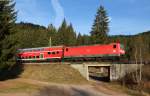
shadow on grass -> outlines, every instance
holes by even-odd
[[[24,69],[24,65],[19,63],[18,63],[14,65],[10,68],[5,68],[0,70],[0,81],[4,81],[5,80],[18,78],[21,73],[22,73]]]
[[[80,89],[72,87],[68,88],[62,87],[58,86],[60,87],[56,86],[48,86],[50,87],[46,87],[40,90],[37,95],[34,96],[93,96],[93,94],[88,92],[89,91],[87,91]]]
[[[72,88],[74,95],[71,96],[93,96],[93,94],[92,94],[87,91],[81,90],[82,89]]]
[[[60,88],[56,86],[49,86],[51,87],[46,87],[40,90],[37,94],[37,95],[34,96],[71,96],[71,94],[63,88],[62,87]]]

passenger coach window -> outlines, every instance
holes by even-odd
[[[52,54],[55,54],[55,52],[52,52]]]
[[[113,45],[113,48],[116,48],[116,45]]]
[[[48,54],[51,54],[51,52],[48,52]]]
[[[66,48],[66,51],[68,51],[68,48]]]

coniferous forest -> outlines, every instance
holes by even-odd
[[[15,4],[16,3],[12,0],[12,1],[7,0],[5,1],[0,1],[0,67],[5,67],[10,65],[14,65],[15,59],[16,50],[22,48],[32,48],[37,47],[56,46],[60,45],[73,46],[86,45],[101,44],[106,44],[114,42],[118,42],[118,41],[124,45],[126,52],[125,58],[128,60],[133,61],[136,59],[139,60],[141,58],[146,62],[150,61],[150,31],[144,32],[140,32],[139,34],[133,35],[118,35],[114,36],[108,35],[109,31],[109,22],[107,10],[105,10],[104,6],[100,6],[97,10],[97,12],[95,18],[93,22],[93,26],[91,26],[91,30],[90,35],[84,34],[79,33],[81,32],[76,32],[74,28],[73,29],[73,24],[67,23],[67,20],[64,19],[60,27],[58,28],[54,28],[56,27],[52,24],[48,24],[50,25],[47,27],[30,23],[24,22],[16,23],[17,15],[17,13],[14,8]],[[51,43],[50,41],[51,38]],[[139,54],[140,51],[140,56]]]

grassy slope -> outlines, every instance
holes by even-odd
[[[0,89],[0,93],[9,93],[22,92],[26,92],[24,93],[28,92],[27,93],[33,92],[39,89],[41,87],[39,86],[38,86],[26,83],[18,81],[19,80],[11,79],[13,80],[1,81],[0,82],[0,86],[1,84]]]
[[[63,65],[57,64],[52,64],[50,65],[25,65],[24,68],[24,72],[19,76],[22,78],[28,78],[30,79],[44,81],[49,82],[60,83],[75,84],[84,84],[88,82],[83,78],[79,72],[68,65],[65,65],[61,64]]]

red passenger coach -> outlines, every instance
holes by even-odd
[[[36,61],[40,60],[44,60],[57,59],[61,59],[63,55],[63,46],[57,46],[55,47],[47,47],[35,48],[21,49],[18,50],[19,52],[17,56],[18,58],[16,59],[20,60],[24,60],[22,61],[26,60],[30,61],[31,60],[36,60]]]
[[[111,44],[103,45],[99,45],[83,46],[67,47],[65,48],[64,53],[64,58],[77,57],[96,57],[111,56],[119,56],[126,53],[125,52],[123,49],[121,44],[119,43],[113,43]]]

